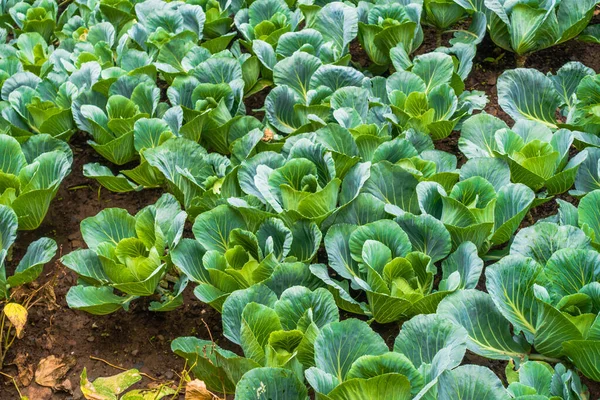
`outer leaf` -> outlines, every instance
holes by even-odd
[[[97,250],[99,245],[103,243],[109,243],[115,246],[123,239],[136,237],[135,226],[135,218],[129,214],[126,210],[117,208],[103,209],[97,216],[85,218],[81,223],[81,232],[84,240],[90,249]]]
[[[11,287],[16,287],[31,282],[36,279],[41,273],[45,264],[49,262],[55,255],[58,248],[56,243],[53,239],[45,238],[41,238],[34,242],[29,246],[25,255],[19,263],[12,276],[8,277],[7,282]]]
[[[216,250],[224,253],[229,248],[229,240],[230,232],[237,228],[246,228],[246,225],[241,215],[234,209],[227,205],[221,205],[207,212],[200,214],[196,219],[193,226],[193,231],[196,238],[203,246],[207,250]]]
[[[321,61],[316,57],[304,52],[298,52],[291,56],[281,61],[274,66],[273,73],[274,83],[278,85],[286,85],[296,92],[296,94],[307,102],[310,81],[312,76],[321,65]]]
[[[462,326],[467,330],[469,337],[467,345],[472,352],[493,359],[508,359],[512,357],[521,357],[528,353],[530,347],[523,343],[515,341],[511,334],[509,324],[496,308],[491,298],[488,294],[474,290],[463,290],[446,297],[438,306],[438,314],[448,318],[453,322]]]
[[[84,286],[78,285],[70,288],[66,297],[66,301],[70,308],[81,310],[97,315],[106,315],[116,311],[122,308],[127,308],[130,301],[134,298],[133,296],[125,297],[118,296],[114,294],[112,288],[108,287],[102,287]]]
[[[274,332],[283,329],[275,310],[264,305],[252,302],[247,305],[242,313],[240,336],[240,344],[246,357],[251,359],[264,366],[266,361],[264,349],[269,339],[270,334]]]
[[[246,289],[233,292],[224,302],[222,315],[223,325],[223,333],[228,339],[237,344],[241,344],[241,329],[242,313],[246,305],[252,302],[265,305],[272,308],[277,300],[276,295],[266,285],[258,284]]]
[[[469,289],[475,289],[480,279],[484,264],[482,259],[478,255],[477,247],[472,242],[464,242],[447,258],[442,263],[443,279],[440,283],[439,290]],[[452,275],[458,273],[458,279]]]
[[[308,399],[307,390],[303,383],[299,381],[294,372],[287,369],[277,368],[255,368],[244,375],[237,384],[236,391],[236,399],[243,400],[304,400]]]
[[[578,207],[578,224],[582,227],[586,226],[593,231],[593,242],[598,243],[600,242],[600,212],[599,208],[600,202],[600,190],[594,190],[582,198]]]
[[[560,96],[556,91],[552,80],[538,71],[531,69],[517,69],[505,72],[498,78],[497,85],[498,89],[499,103],[503,110],[509,114],[514,120],[526,119],[540,122],[552,128],[556,128],[556,119],[555,114],[557,109],[563,102]]]
[[[536,333],[536,321],[538,309],[533,286],[542,269],[540,265],[531,259],[516,255],[504,258],[486,270],[486,286],[492,299],[500,311],[515,327],[517,332],[522,331],[532,334]]]
[[[337,377],[339,381],[343,381],[351,367],[352,363],[360,357],[364,355],[378,355],[388,352],[387,346],[381,337],[372,330],[365,322],[354,319],[349,319],[344,321],[331,323],[323,328],[319,333],[315,341],[315,356],[316,366],[320,369]]]
[[[315,22],[313,27],[322,34],[325,41],[332,41],[338,54],[342,55],[347,52],[349,43],[356,37],[358,30],[358,16],[355,8],[339,2],[327,3],[320,11],[316,17]]]
[[[512,236],[533,204],[535,199],[535,195],[533,191],[524,185],[520,184],[510,184],[503,187],[498,191],[496,205],[494,212],[494,234],[491,241],[495,244],[501,244],[507,242]]]
[[[306,323],[313,322],[319,329],[331,322],[337,322],[339,319],[339,311],[335,303],[335,299],[331,293],[325,289],[319,288],[312,292],[307,288],[299,286],[295,286],[286,290],[281,294],[280,298],[275,304],[275,309],[285,330],[290,330],[297,329],[304,330],[308,327]],[[307,318],[309,311],[311,315],[310,319]]]
[[[394,350],[407,356],[416,368],[420,368],[425,364],[431,365],[439,375],[443,370],[454,368],[460,364],[466,351],[468,334],[464,328],[437,314],[419,315],[404,323],[400,332],[394,343]]]
[[[510,254],[519,254],[527,257],[531,257],[539,263],[545,265],[554,252],[562,248],[583,249],[591,249],[590,240],[583,231],[572,226],[560,226],[554,223],[540,222],[535,225],[522,229],[515,237],[510,249]]]
[[[575,340],[563,343],[565,353],[585,376],[596,381],[600,381],[600,341],[589,341]]]
[[[413,250],[421,252],[431,257],[432,262],[436,262],[446,257],[451,249],[451,241],[450,234],[445,227],[440,221],[429,215],[422,215],[416,216],[406,212],[405,214],[398,216],[395,220],[408,236],[412,244]]]
[[[484,367],[473,365],[464,365],[453,370],[444,372],[439,378],[438,389],[438,400],[456,400],[460,399],[469,400],[507,400],[512,399],[504,388],[501,381],[492,371]]]
[[[408,400],[412,398],[410,391],[410,383],[404,375],[391,373],[367,379],[351,379],[338,386],[328,394],[328,398],[334,400],[357,400],[367,398],[375,400]]]
[[[365,183],[363,190],[365,192],[371,194],[385,203],[394,204],[404,211],[419,214],[416,190],[418,180],[401,166],[382,161],[373,165],[371,169],[371,174],[369,178]]]

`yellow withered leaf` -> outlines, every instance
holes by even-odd
[[[200,380],[196,379],[187,383],[186,388],[185,396],[185,400],[214,400],[219,399],[215,395],[208,390],[205,383]]]
[[[17,336],[19,339],[23,337],[23,330],[27,321],[28,316],[28,312],[26,308],[19,304],[14,302],[6,304],[3,311],[6,316],[11,323],[15,328]]]

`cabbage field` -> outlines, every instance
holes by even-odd
[[[417,400],[600,400],[600,73],[600,0],[0,0],[0,321],[0,398],[27,400],[68,399],[111,400]]]

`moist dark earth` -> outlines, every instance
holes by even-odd
[[[66,305],[65,296],[70,286],[75,284],[76,276],[57,261],[48,263],[36,286],[47,284],[51,290],[44,290],[47,300],[29,310],[29,318],[24,337],[16,341],[7,356],[4,372],[14,376],[18,374],[17,363],[21,369],[35,368],[40,360],[51,355],[76,358],[76,363],[67,374],[66,391],[55,392],[32,383],[21,391],[32,400],[55,399],[80,399],[79,376],[85,366],[90,378],[113,375],[120,371],[97,358],[126,369],[136,368],[160,382],[174,381],[176,386],[185,363],[170,351],[170,342],[179,336],[194,335],[204,339],[212,338],[221,346],[237,352],[241,351],[222,337],[220,314],[196,300],[189,288],[186,292],[184,306],[166,313],[153,313],[146,310],[149,300],[141,299],[133,303],[129,312],[121,311],[108,316],[98,317],[71,310]],[[106,163],[87,145],[85,134],[80,132],[70,142],[75,155],[73,170],[63,183],[41,227],[32,232],[20,232],[14,251],[12,264],[13,268],[32,241],[45,236],[55,239],[60,248],[60,253],[65,254],[84,245],[79,230],[79,224],[84,218],[95,215],[104,208],[119,207],[134,213],[157,200],[163,191],[155,190],[117,194],[99,188],[98,184],[82,175],[82,165],[92,162]],[[466,83],[467,90],[480,90],[486,92],[490,99],[485,111],[502,119],[511,125],[513,121],[498,107],[496,89],[497,78],[505,70],[515,68],[515,56],[496,47],[488,37],[479,46],[472,73]],[[568,61],[579,61],[598,72],[600,68],[600,45],[572,41],[534,54],[527,61],[526,67],[535,68],[545,73],[554,72]],[[484,359],[468,352],[464,362],[488,366],[504,380],[505,362]],[[457,147],[458,133],[454,132],[451,136],[436,143],[437,148],[457,155],[460,165],[465,159]],[[532,210],[526,221],[535,221],[555,213],[557,209],[556,201],[551,201]],[[351,46],[352,59],[356,66],[367,67],[370,61],[356,40]],[[374,325],[390,346],[401,327],[397,325]],[[248,111],[262,109],[268,88],[245,100]],[[18,398],[12,382],[4,376],[4,384],[0,386],[0,400]],[[418,54],[433,50],[435,46],[435,31],[425,29],[426,39]],[[600,399],[600,384],[585,380],[593,399]],[[154,382],[147,377],[137,387],[144,387]],[[576,203],[570,196],[561,196],[565,200]],[[192,237],[188,229],[184,236]]]

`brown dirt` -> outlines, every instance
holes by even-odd
[[[441,150],[455,155],[457,158],[457,167],[459,168],[468,161],[464,155],[459,149],[458,144],[458,140],[460,137],[459,131],[454,131],[447,137],[434,142],[434,145],[437,150]]]
[[[351,55],[351,59],[355,66],[359,67],[364,69],[368,67],[371,62],[367,53],[362,47],[357,39],[356,39],[350,43],[349,50]]]
[[[264,119],[265,113],[262,109],[264,107],[265,99],[272,89],[269,87],[267,87],[262,90],[258,92],[251,96],[244,99],[244,103],[246,108],[246,114],[253,116],[260,120]]]

